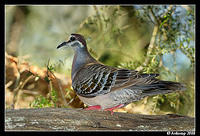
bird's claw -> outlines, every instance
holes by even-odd
[[[124,105],[125,104],[121,104],[116,106],[115,107],[104,109],[104,111],[110,111],[112,116],[114,114],[113,110],[119,108],[123,107]],[[101,108],[101,106],[100,105],[96,105],[94,106],[90,106],[84,109],[85,110],[100,110]]]
[[[125,104],[122,104],[118,105],[114,107],[105,109],[104,111],[111,111],[111,115],[115,114],[114,113],[113,110],[119,108],[123,107],[124,105]]]

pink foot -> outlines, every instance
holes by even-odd
[[[105,111],[111,111],[111,115],[112,115],[114,114],[113,110],[119,108],[123,107],[124,105],[125,104],[122,104],[118,105],[114,107],[105,109]]]
[[[101,106],[100,105],[96,105],[94,106],[90,106],[87,108],[84,109],[86,110],[100,110],[101,108]]]

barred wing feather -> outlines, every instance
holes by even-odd
[[[80,69],[77,73],[72,84],[72,85],[74,89],[77,93],[78,94],[85,97],[92,97],[96,96],[100,94],[105,94],[110,92],[113,91],[121,90],[121,89],[136,85],[149,84],[153,83],[154,82],[159,82],[154,77],[158,76],[158,74],[139,74],[138,71],[125,69],[121,69],[103,65],[104,64],[96,63],[89,63]]]

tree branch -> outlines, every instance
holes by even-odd
[[[155,42],[157,34],[158,34],[159,28],[160,22],[161,24],[160,20],[158,20],[153,11],[151,7],[150,10],[150,12],[153,18],[155,23],[153,24],[155,24],[153,30],[152,37],[150,41],[150,42],[147,52],[147,56],[143,64],[136,69],[138,71],[140,71],[144,69],[144,66],[146,66],[150,63],[150,59],[149,55],[152,53],[153,49],[155,46]],[[174,5],[170,5],[168,8],[166,13],[162,15],[165,16],[171,9],[172,11],[173,6]],[[172,15],[174,12],[173,10]]]
[[[154,27],[151,40],[148,48],[147,55],[147,56],[144,62],[141,67],[140,65],[136,70],[140,71],[145,67],[142,66],[145,66],[149,63],[150,59],[148,56],[149,55],[151,54],[155,45],[154,46],[155,41],[158,31],[158,26],[157,23]]]
[[[40,109],[32,109],[6,110],[5,125],[5,131],[14,130],[57,130],[55,131],[62,130],[68,131],[87,130],[127,130],[131,131],[142,130],[148,131],[152,130],[167,131],[177,131],[181,130],[188,131],[194,131],[194,118],[190,117],[177,115],[173,114],[163,115],[150,115],[132,114],[115,112],[112,116],[109,111],[88,111],[81,109],[56,108],[55,108],[44,108]]]

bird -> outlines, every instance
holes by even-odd
[[[172,93],[178,91],[182,91],[186,89],[185,85],[179,82],[167,81],[156,79],[160,74],[150,74],[138,72],[139,71],[123,68],[119,68],[111,66],[105,65],[99,61],[92,57],[88,50],[86,41],[83,35],[74,33],[70,35],[68,42],[67,40],[58,45],[57,48],[58,49],[62,47],[72,47],[74,51],[74,56],[72,66],[71,78],[72,82],[72,87],[81,101],[88,106],[85,110],[96,110],[111,111],[112,115],[114,109],[121,108],[133,102],[138,101],[142,99],[147,96],[152,96],[162,94]]]

